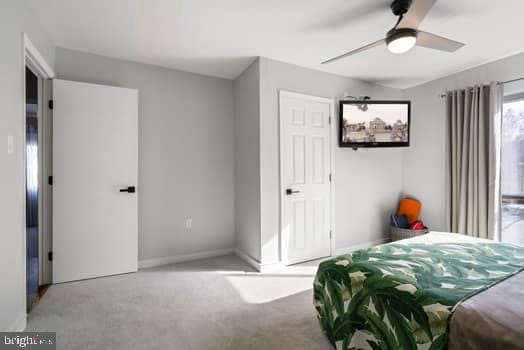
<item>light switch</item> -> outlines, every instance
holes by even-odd
[[[186,221],[186,229],[191,229],[192,227],[192,220],[191,218],[187,218]]]
[[[8,135],[7,138],[7,153],[9,154],[13,154],[14,150],[14,139],[13,135]]]

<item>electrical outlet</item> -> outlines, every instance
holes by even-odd
[[[192,227],[192,220],[191,218],[187,218],[186,221],[186,229],[191,229]]]
[[[13,135],[8,135],[7,138],[7,153],[9,154],[13,154],[14,150],[14,139]]]

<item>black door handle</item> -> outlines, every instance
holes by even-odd
[[[291,195],[296,193],[300,193],[300,191],[295,191],[290,188],[289,188],[287,189],[286,190],[286,195]]]
[[[128,186],[127,188],[121,189],[120,188],[120,192],[122,192],[135,193],[136,191],[135,186]]]

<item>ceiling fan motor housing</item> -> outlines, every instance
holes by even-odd
[[[412,0],[397,0],[393,1],[390,7],[392,11],[395,16],[399,16],[403,15],[407,13],[412,3]]]
[[[386,43],[388,44],[393,41],[400,38],[405,37],[413,37],[417,38],[418,32],[416,29],[408,28],[394,28],[389,31],[388,32],[386,38]]]

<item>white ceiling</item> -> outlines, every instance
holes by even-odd
[[[88,0],[25,0],[58,46],[114,57],[232,79],[244,70],[257,55],[290,63],[399,88],[406,88],[447,75],[524,50],[524,39],[521,22],[524,11],[524,0],[439,0],[419,28],[460,41],[468,45],[453,54],[418,47],[403,55],[393,55],[382,46],[329,65],[321,65],[320,61],[379,39],[394,25],[395,19],[389,9],[390,1],[386,0]]]

